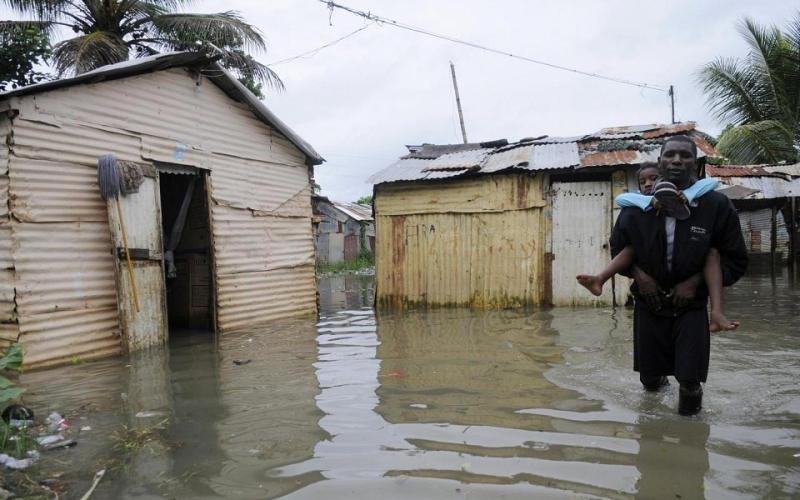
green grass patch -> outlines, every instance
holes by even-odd
[[[329,264],[323,263],[317,265],[317,273],[322,274],[332,274],[346,272],[359,271],[374,266],[374,261],[371,254],[362,254],[357,259],[350,261],[343,261],[336,263]]]

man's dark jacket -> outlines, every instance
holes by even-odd
[[[702,273],[706,257],[710,248],[716,248],[720,254],[724,287],[736,282],[746,271],[748,258],[738,216],[731,202],[725,195],[715,192],[709,192],[697,200],[698,206],[692,207],[689,219],[676,221],[672,266],[671,272],[667,269],[665,217],[654,210],[646,212],[634,207],[623,208],[614,227],[610,240],[612,256],[616,256],[625,246],[633,245],[636,265],[655,279],[662,291],[668,292],[677,284],[698,273]],[[691,308],[706,307],[708,292],[704,283],[699,286]],[[637,294],[635,284],[632,291]]]

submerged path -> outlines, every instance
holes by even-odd
[[[703,413],[694,419],[676,416],[677,384],[658,394],[643,394],[631,369],[631,310],[564,308],[546,310],[477,312],[459,309],[374,314],[371,277],[335,276],[321,282],[322,317],[281,322],[214,340],[201,335],[175,338],[169,350],[154,350],[127,358],[25,374],[23,384],[30,388],[26,402],[42,413],[58,409],[91,430],[80,433],[78,447],[47,455],[42,466],[61,472],[77,499],[98,467],[112,468],[93,498],[215,498],[354,498],[572,498],[576,496],[616,498],[721,498],[794,497],[800,492],[800,290],[784,278],[753,273],[725,297],[730,316],[743,322],[739,331],[712,337],[712,360]],[[147,436],[141,446],[126,451],[119,446],[121,437],[138,435]]]

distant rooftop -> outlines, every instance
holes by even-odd
[[[674,124],[658,124],[611,127],[589,134],[567,137],[538,136],[525,138],[513,143],[505,139],[479,143],[442,145],[426,144],[415,146],[407,146],[409,153],[369,178],[369,183],[376,184],[391,182],[427,180],[447,178],[473,173],[493,173],[511,169],[532,171],[543,170],[572,170],[585,168],[640,164],[644,162],[657,160],[661,145],[668,136],[683,134],[690,136],[697,146],[700,156],[719,156],[710,141],[710,136],[697,130],[694,121]]]

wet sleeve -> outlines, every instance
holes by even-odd
[[[731,286],[743,276],[747,268],[748,260],[747,250],[741,230],[738,214],[730,201],[726,199],[721,205],[715,225],[711,245],[719,251],[721,259],[721,267],[723,279],[723,286]]]

